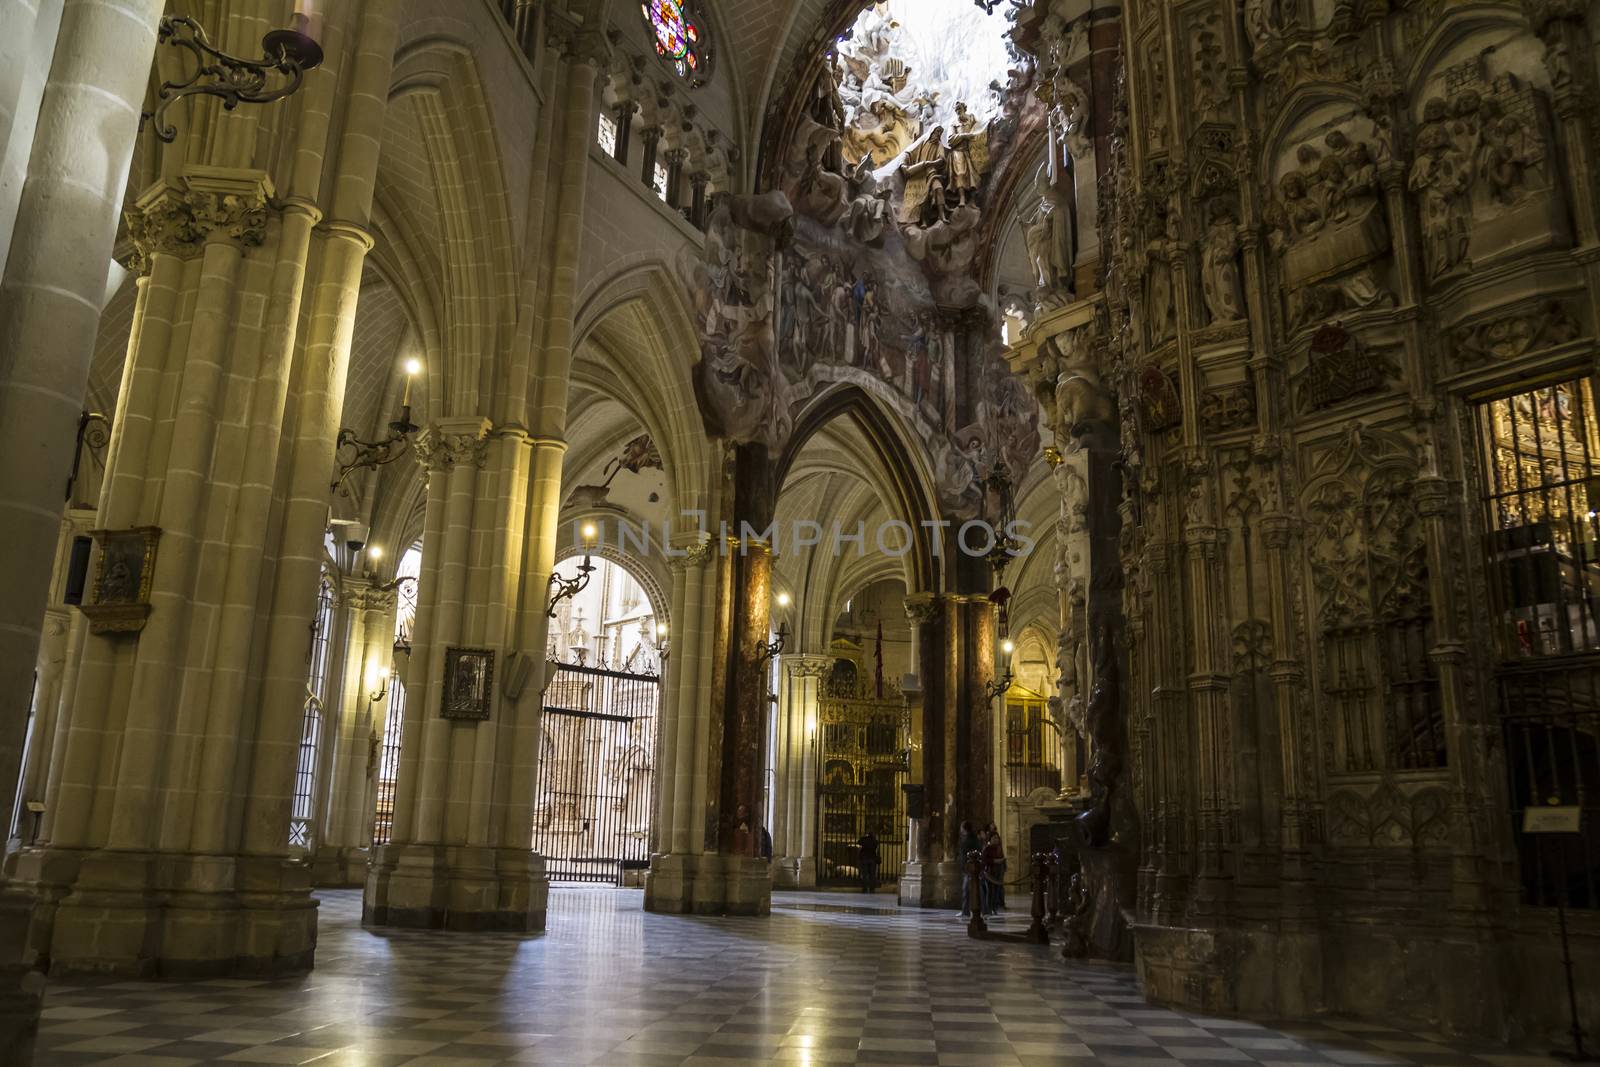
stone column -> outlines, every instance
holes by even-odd
[[[900,884],[899,899],[906,906],[951,907],[959,903],[961,871],[955,855],[959,823],[968,816],[960,813],[956,797],[961,753],[966,751],[955,735],[959,681],[959,601],[928,592],[918,592],[906,597],[906,609],[912,623],[921,692],[920,703],[913,713],[913,759],[912,784],[922,786],[923,819],[913,820],[916,860],[908,859]]]
[[[655,172],[660,142],[664,132],[660,127],[647,127],[640,131],[644,149],[641,167],[641,180],[645,186],[653,191],[656,187]]]
[[[774,834],[774,879],[778,884],[790,887],[813,887],[817,883],[815,818],[818,721],[818,703],[822,682],[832,665],[828,656],[800,653],[782,657],[783,700],[780,718],[784,756],[779,767],[779,799]]]
[[[313,880],[319,886],[363,886],[374,824],[374,776],[389,695],[393,692],[393,639],[397,598],[395,590],[382,587],[373,578],[350,576],[342,581],[340,607],[345,638],[338,718],[329,722],[326,738],[329,744],[329,786],[314,863]]]
[[[675,627],[661,721],[661,757],[658,763],[658,846],[645,879],[645,905],[648,910],[671,913],[692,912],[696,893],[695,880],[703,847],[703,813],[695,801],[697,761],[709,742],[704,730],[704,712],[710,701],[711,649],[715,618],[716,574],[714,544],[699,534],[674,540],[669,549],[674,577],[671,612]]]
[[[1196,621],[1189,634],[1191,670],[1187,682],[1193,725],[1194,752],[1196,756],[1199,838],[1194,913],[1213,918],[1226,912],[1230,893],[1229,848],[1231,840],[1231,761],[1228,726],[1229,643],[1221,631],[1226,617],[1220,573],[1221,531],[1215,522],[1216,488],[1210,467],[1198,461],[1191,464],[1184,530],[1188,576],[1189,618]]]
[[[35,116],[11,115],[7,130],[33,130],[24,178],[14,211],[6,211],[7,250],[0,290],[0,470],[0,525],[6,530],[7,550],[0,580],[0,782],[16,782],[27,729],[35,660],[39,647],[61,505],[60,490],[70,466],[74,425],[81,410],[141,105],[147,86],[162,0],[66,0],[54,40],[73,42],[51,58]],[[26,1064],[31,1058],[43,981],[26,964],[31,897],[6,885],[0,874],[0,1043]],[[14,13],[3,20],[20,44],[32,39]],[[11,826],[14,795],[7,787],[0,811],[6,829]],[[11,101],[31,111],[32,93],[21,93]]]
[[[542,858],[530,850],[532,773],[538,747],[536,712],[543,670],[515,691],[507,686],[514,655],[543,657],[543,629],[518,631],[518,613],[543,608],[546,594],[526,576],[548,573],[556,539],[552,516],[559,501],[559,454],[517,429],[494,427],[487,417],[442,418],[419,437],[416,453],[428,468],[427,518],[392,842],[376,849],[366,878],[364,920],[383,925],[471,930],[542,930],[548,889]],[[484,681],[475,664],[487,663],[492,674]]]
[[[209,100],[175,113],[188,134],[161,151],[161,179],[139,196],[128,218],[140,289],[97,520],[104,531],[158,530],[152,561],[139,563],[148,611],[138,632],[91,632],[84,644],[72,693],[68,734],[53,773],[46,840],[17,858],[17,872],[37,896],[31,945],[57,970],[140,975],[283,973],[309,968],[316,940],[307,865],[290,857],[287,827],[305,708],[306,640],[315,606],[328,502],[328,472],[343,395],[377,154],[372,129],[381,127],[397,32],[384,4],[359,12],[340,10],[327,22],[328,59],[289,104],[227,112]],[[256,151],[273,164],[282,188],[256,165]],[[130,33],[125,21],[114,30],[121,48]]]

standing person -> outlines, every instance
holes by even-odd
[[[982,907],[981,884],[974,886],[969,868],[969,860],[972,853],[982,851],[983,846],[971,821],[963,821],[960,825],[960,835],[956,857],[962,872],[961,917],[966,918],[970,916],[974,893],[978,893],[977,904],[981,911]]]
[[[858,863],[863,885],[863,893],[874,893],[877,888],[877,873],[880,860],[878,840],[869,828],[858,841]]]
[[[761,829],[761,839],[760,846],[762,858],[770,863],[773,856],[773,847],[772,838],[769,830],[765,825]]]
[[[981,873],[983,882],[981,898],[984,916],[991,916],[998,912],[1003,901],[1001,894],[1001,880],[1004,858],[998,834],[991,831],[984,831],[983,838]]]
[[[993,886],[995,911],[1004,911],[1006,906],[1004,886],[1008,865],[1004,851],[1003,840],[996,825],[992,822],[987,829],[997,860]]]

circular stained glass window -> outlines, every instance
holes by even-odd
[[[695,85],[703,84],[709,75],[710,52],[694,0],[642,0],[641,11],[652,31],[656,52],[682,77]]]

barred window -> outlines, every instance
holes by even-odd
[[[411,639],[418,603],[418,580],[421,568],[422,550],[420,542],[411,547],[402,557],[397,567],[397,577],[415,579],[399,583],[394,640],[394,652],[376,771],[373,845],[387,844],[392,840],[393,826],[407,692],[402,677],[402,662],[410,657]]]
[[[314,844],[315,790],[322,731],[323,711],[326,695],[335,592],[331,577],[324,571],[321,582],[311,629],[302,731],[293,793],[289,839],[290,847],[310,851]]]

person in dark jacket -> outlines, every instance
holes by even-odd
[[[761,829],[760,851],[762,858],[770,863],[773,856],[773,844],[771,835],[769,829],[764,826]]]
[[[994,916],[1003,907],[1002,883],[1004,860],[999,834],[992,831],[985,831],[981,866],[983,882],[983,890],[981,898],[984,916]]]
[[[1005,911],[1006,905],[1004,885],[1008,871],[1008,865],[1004,850],[1003,840],[995,823],[990,823],[988,829],[989,838],[993,843],[998,858],[997,867],[994,873],[994,881],[991,885],[994,895],[993,903],[995,911]]]
[[[877,839],[870,829],[858,839],[858,866],[862,880],[864,893],[874,893],[877,888],[877,873],[880,861],[879,844]]]
[[[983,845],[970,821],[963,821],[960,826],[960,835],[956,859],[962,870],[961,917],[966,918],[970,916],[974,892],[981,893],[981,886],[974,886],[969,868],[969,860],[973,852],[981,852]],[[978,902],[981,911],[982,901],[981,894]]]

